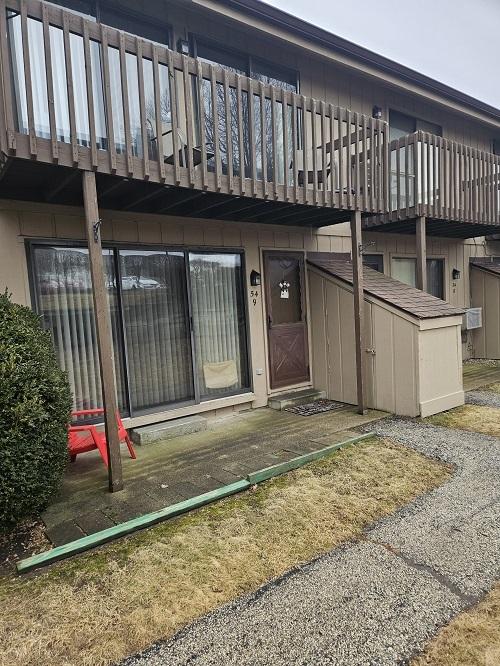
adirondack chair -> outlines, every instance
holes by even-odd
[[[108,457],[106,437],[105,432],[97,429],[96,425],[92,424],[83,424],[81,425],[71,425],[68,430],[68,449],[71,461],[74,462],[78,454],[98,449],[101,456],[106,466],[109,464]],[[136,460],[136,454],[126,429],[124,427],[118,411],[116,415],[118,428],[119,441],[126,444],[131,458]],[[72,412],[72,418],[77,419],[83,417],[99,416],[104,414],[104,409],[99,408],[97,409],[80,410]]]

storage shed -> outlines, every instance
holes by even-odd
[[[482,326],[472,331],[473,354],[475,358],[500,359],[500,259],[492,260],[485,258],[471,261],[470,279],[471,293],[471,306],[482,308]]]
[[[366,267],[364,271],[365,293],[366,399],[369,407],[407,416],[426,416],[464,404],[461,332],[463,310]],[[354,313],[351,262],[326,253],[309,253],[307,258],[311,314],[312,358],[315,387],[325,391],[330,399],[356,404],[356,380],[354,328]]]

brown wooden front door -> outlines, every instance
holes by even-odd
[[[307,332],[304,263],[303,253],[269,251],[264,253],[265,285],[267,315],[270,376],[270,383],[272,390],[310,380]]]

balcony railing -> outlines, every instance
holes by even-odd
[[[500,157],[433,135],[420,131],[390,142],[390,221],[409,219],[419,216],[435,219],[476,224],[500,225]]]
[[[0,136],[2,149],[8,155],[126,177],[225,194],[345,210],[379,213],[388,211],[388,152],[387,123],[255,80],[172,51],[164,47],[92,21],[74,13],[36,0],[11,0],[0,2],[1,52],[4,90],[5,130]]]

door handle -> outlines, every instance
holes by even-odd
[[[271,329],[272,327],[272,319],[271,315],[267,314],[269,315],[267,317],[268,329]]]
[[[377,355],[376,354],[376,350],[373,348],[367,348],[365,351],[373,356]]]

